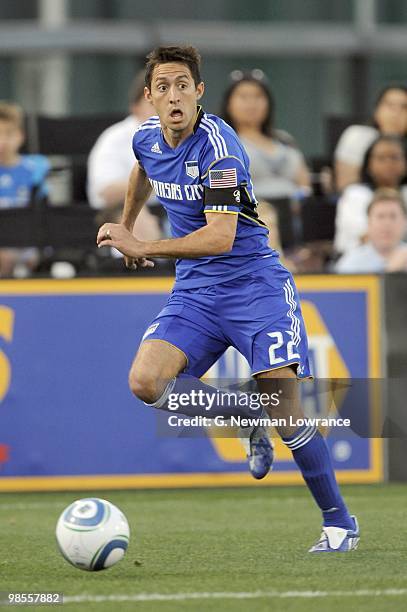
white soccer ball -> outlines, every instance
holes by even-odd
[[[128,546],[130,533],[128,522],[123,513],[114,505],[108,501],[96,498],[85,498],[74,502],[64,510],[59,518],[56,529],[56,535],[58,546],[62,555],[70,563],[81,570],[97,571],[111,567],[123,558]]]

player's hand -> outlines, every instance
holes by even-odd
[[[143,268],[146,267],[154,267],[154,262],[145,258],[139,258],[135,259],[130,257],[124,256],[124,259],[126,267],[130,269],[136,269],[139,267]]]
[[[105,246],[113,247],[120,251],[126,258],[126,265],[130,264],[134,269],[134,264],[139,265],[142,267],[152,266],[155,264],[145,258],[145,243],[136,239],[128,229],[122,224],[106,223],[98,230],[97,241],[98,248]]]

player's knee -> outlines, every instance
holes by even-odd
[[[150,404],[154,403],[158,399],[158,395],[156,379],[150,373],[137,370],[131,370],[129,374],[129,385],[130,389],[135,396],[144,402]]]

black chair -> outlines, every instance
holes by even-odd
[[[303,201],[300,215],[302,230],[302,241],[306,243],[310,242],[325,241],[331,241],[334,239],[335,229],[336,205],[324,198],[310,197]]]
[[[334,153],[339,139],[344,131],[351,125],[361,125],[366,124],[366,117],[354,116],[350,115],[346,116],[340,115],[332,115],[325,118],[325,130],[324,128],[325,136],[325,150],[329,159],[333,159]]]
[[[71,162],[70,173],[71,171],[71,197],[74,202],[87,202],[87,192],[86,188],[87,184],[87,159],[73,159]]]
[[[33,138],[36,142],[37,152],[49,156],[62,156],[65,161],[54,163],[50,173],[69,172],[69,196],[73,202],[87,202],[86,184],[87,180],[87,160],[89,153],[97,139],[104,130],[123,119],[123,115],[116,113],[107,114],[61,117],[37,116],[36,125],[31,127]]]
[[[0,210],[0,247],[14,247],[18,248],[31,247],[46,248],[44,247],[79,249],[90,251],[96,247],[96,211],[90,208],[74,204],[66,206],[54,207],[39,203],[25,208],[9,209]]]
[[[366,123],[366,119],[361,118],[360,116],[327,116],[325,120],[324,130],[325,134],[325,150],[329,159],[333,159],[334,152],[339,139],[344,130],[351,125],[358,124],[362,124]]]
[[[43,246],[50,246],[56,249],[68,248],[71,249],[82,249],[86,251],[92,251],[96,246],[96,211],[89,207],[73,204],[68,206],[46,207],[43,219]]]
[[[36,116],[31,114],[25,114],[23,122],[23,130],[25,135],[25,139],[19,151],[22,154],[27,154],[36,153],[37,149],[35,140],[36,128]]]
[[[73,157],[78,156],[87,156],[100,134],[106,129],[123,118],[123,114],[112,113],[114,114],[89,115],[62,117],[38,116],[37,121],[37,140],[38,152],[47,155],[57,155]]]
[[[266,200],[275,208],[277,214],[280,239],[281,245],[283,249],[290,249],[297,243],[294,219],[291,206],[291,200],[288,198],[274,198]]]
[[[23,208],[0,209],[0,247],[5,247],[22,248],[36,246],[40,245],[41,233],[41,221],[38,209],[34,206],[30,206]]]

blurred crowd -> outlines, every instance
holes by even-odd
[[[407,173],[406,150],[407,120],[407,87],[399,84],[389,86],[379,93],[370,118],[356,124],[344,117],[344,128],[333,143],[333,156],[318,160],[306,159],[289,127],[275,124],[276,103],[267,77],[261,70],[256,69],[246,73],[238,70],[232,71],[218,114],[235,129],[248,153],[253,184],[258,201],[258,213],[270,229],[270,244],[279,251],[284,262],[293,272],[372,273],[407,271]],[[94,135],[93,146],[81,157],[80,190],[84,195],[79,201],[72,190],[61,200],[57,175],[61,176],[61,155],[57,161],[32,150],[24,144],[27,121],[21,108],[14,103],[0,102],[0,219],[5,211],[61,206],[84,207],[95,213],[85,218],[96,226],[104,221],[119,221],[127,186],[128,177],[133,166],[132,138],[138,126],[153,114],[153,109],[145,99],[143,75],[138,75],[130,87],[128,116]],[[101,253],[90,243],[86,249],[61,249],[45,245],[13,245],[13,217],[9,215],[3,218],[3,241],[0,236],[0,277],[27,276],[35,273],[61,275],[104,273],[126,273],[118,252]],[[170,236],[164,211],[158,201],[152,196],[137,220],[134,231],[137,236],[146,240]],[[73,167],[68,147],[62,156],[64,168],[72,171]],[[63,260],[66,266],[55,265]]]

